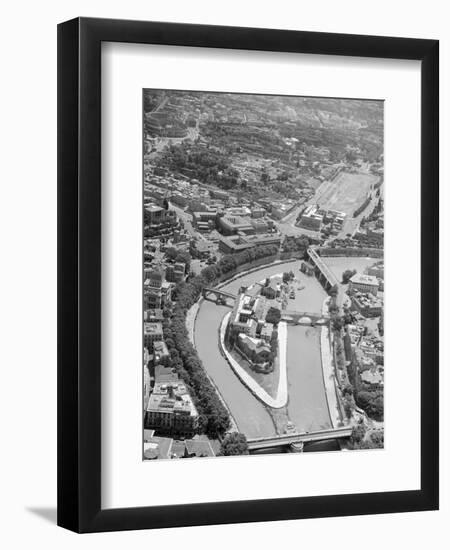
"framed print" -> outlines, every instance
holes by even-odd
[[[78,18],[58,26],[58,525],[79,532],[88,532],[427,510],[438,508],[438,41],[427,40],[147,22]]]

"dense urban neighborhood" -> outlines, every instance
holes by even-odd
[[[143,90],[143,456],[145,460],[274,453],[384,448],[384,253],[384,216],[383,105],[381,101],[157,90]]]

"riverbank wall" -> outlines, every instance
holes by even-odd
[[[326,395],[330,420],[333,428],[337,428],[341,426],[343,419],[342,415],[336,378],[333,359],[331,337],[331,332],[329,326],[322,326],[320,329],[320,350],[322,369],[323,379]],[[328,311],[329,298],[325,298],[322,307],[322,314],[326,314]]]
[[[345,248],[319,247],[315,249],[319,256],[324,257],[369,257],[377,259],[382,259],[384,256],[384,252],[382,249],[372,248]]]

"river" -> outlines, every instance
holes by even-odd
[[[276,435],[275,425],[267,409],[247,388],[234,373],[220,352],[218,340],[218,333],[221,319],[231,309],[203,300],[199,308],[194,331],[196,348],[205,368],[228,405],[240,431],[249,438]],[[308,431],[330,427],[330,422],[322,372],[319,342],[319,328],[293,326],[288,328],[287,368],[289,390],[288,415],[299,431]],[[272,265],[241,277],[224,285],[222,289],[236,294],[242,285],[246,286],[284,271],[293,270],[303,289],[296,292],[295,300],[289,300],[288,309],[306,311],[320,311],[326,293],[315,278],[308,277],[299,272],[300,261],[283,264]]]

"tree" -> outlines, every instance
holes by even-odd
[[[338,287],[336,283],[335,285],[333,285],[329,291],[329,295],[333,297],[336,297],[338,293]]]
[[[352,396],[353,394],[353,386],[351,384],[347,384],[343,389],[343,396],[348,395]]]
[[[328,308],[330,315],[335,315],[339,312],[339,308],[334,300],[329,304]]]
[[[359,423],[353,428],[352,433],[350,437],[350,442],[357,445],[361,443],[361,442],[364,438],[366,433],[366,428],[363,423]]]
[[[382,422],[384,413],[384,400],[382,392],[378,391],[363,391],[358,392],[356,396],[356,400],[359,407],[363,409],[369,417],[374,418],[374,419]]]
[[[355,275],[357,271],[354,268],[353,270],[347,269],[349,270],[345,270],[342,275],[342,282],[343,284],[347,284],[353,275]]]
[[[178,252],[175,258],[176,263],[177,262],[184,263],[186,266],[186,271],[188,272],[190,267],[191,257],[192,256],[188,253],[190,252],[188,252],[182,251]]]
[[[176,257],[177,257],[178,253],[177,249],[173,247],[168,247],[165,252],[166,258],[170,261],[175,261]]]
[[[346,398],[344,402],[344,409],[347,419],[351,419],[353,411],[353,405],[351,399]]]
[[[381,431],[375,431],[370,433],[370,439],[373,445],[373,447],[378,448],[383,448],[384,446],[384,432],[380,430]]]
[[[266,318],[266,322],[269,323],[276,325],[278,324],[281,318],[281,313],[279,309],[274,307],[270,307],[267,313]]]
[[[284,283],[287,283],[294,279],[295,275],[294,275],[293,271],[288,271],[290,272],[284,272],[282,278]]]
[[[340,332],[343,327],[343,322],[342,318],[338,317],[337,317],[332,320],[332,327],[334,331],[339,332]]]
[[[245,455],[249,454],[247,440],[245,435],[241,433],[235,432],[226,435],[222,442],[219,454],[224,456],[241,455]]]

